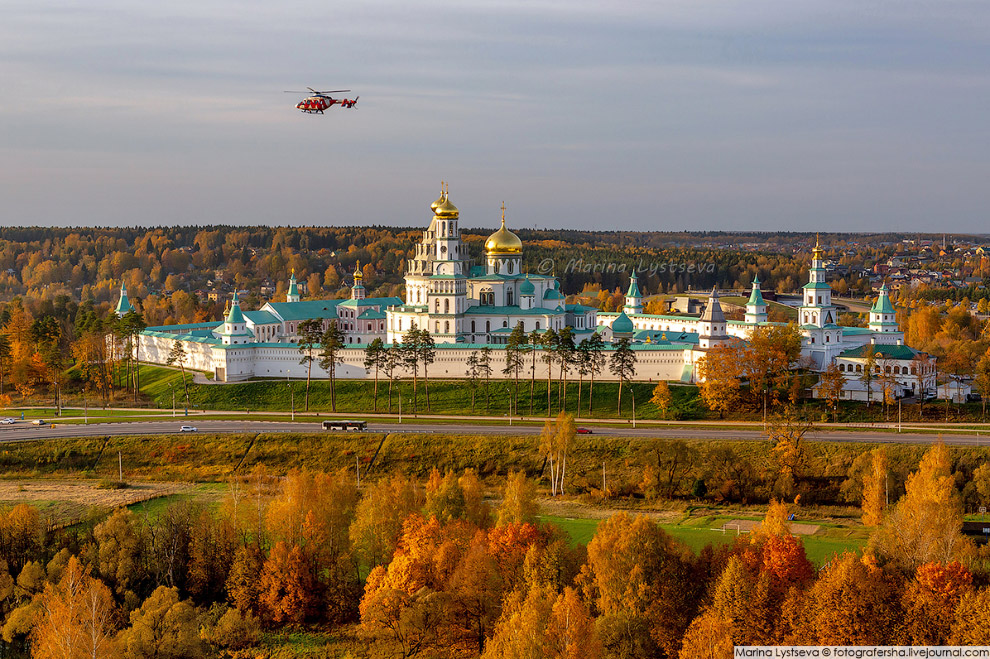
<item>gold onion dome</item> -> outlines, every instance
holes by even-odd
[[[449,200],[449,189],[445,189],[441,198],[437,200],[439,203],[433,210],[437,217],[445,219],[456,219],[459,215],[459,211]]]
[[[505,223],[505,208],[503,202],[501,225],[500,229],[491,235],[485,242],[485,249],[487,254],[519,254],[522,250],[522,242],[518,236],[506,228]]]
[[[443,181],[441,183],[441,193],[440,197],[431,204],[431,210],[435,213],[440,205],[443,204],[446,198],[445,185]]]

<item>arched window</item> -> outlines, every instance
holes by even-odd
[[[507,303],[508,307],[513,305],[513,290],[508,288],[507,293]]]
[[[490,321],[486,321],[486,333],[489,332],[490,332]]]
[[[436,321],[435,324],[435,333],[439,334],[440,332],[440,328],[439,321]]]
[[[441,300],[437,299],[435,301],[435,312],[438,313],[440,312],[440,301]]]
[[[449,313],[449,299],[445,299],[444,302],[444,313]]]
[[[858,373],[862,372],[862,365],[858,364],[856,366],[856,372]]]
[[[911,369],[911,375],[917,375],[917,368],[914,366],[912,366]]]
[[[504,319],[502,327],[505,328],[509,327],[508,326],[508,322],[505,320]]]
[[[536,321],[535,325],[535,329],[538,330],[542,329],[541,328],[540,325],[540,321]]]
[[[471,322],[471,331],[473,334],[476,330],[476,327],[475,322],[473,319]]]
[[[445,321],[444,326],[444,333],[449,335],[450,327],[449,321]]]

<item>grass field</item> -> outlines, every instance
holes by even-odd
[[[840,554],[846,551],[860,551],[867,543],[865,529],[857,528],[828,528],[823,526],[818,534],[807,536],[801,536],[808,558],[817,566],[825,564],[836,554]],[[711,544],[718,545],[735,543],[737,532],[718,530],[714,527],[680,524],[670,524],[660,523],[660,527],[697,553],[704,547]],[[592,538],[601,520],[544,516],[541,520],[555,524],[566,530],[574,544],[587,544]]]
[[[398,395],[403,397],[403,412],[410,415],[415,409],[423,413],[470,415],[474,414],[507,415],[511,404],[514,414],[530,414],[530,381],[520,381],[518,401],[513,401],[514,383],[493,377],[487,393],[483,382],[476,391],[473,407],[471,391],[465,382],[430,381],[430,406],[426,405],[425,387],[421,381],[418,386],[418,405],[414,405],[412,381],[404,381],[394,384],[392,413],[398,413]],[[222,385],[191,385],[190,402],[194,409],[277,411],[304,410],[305,381],[266,380]],[[637,383],[623,387],[622,414],[617,409],[618,384],[610,382],[597,382],[594,387],[594,406],[589,415],[598,418],[632,419],[635,398],[637,419],[659,419],[661,415],[657,408],[648,402],[656,383]],[[337,411],[341,413],[360,413],[374,411],[374,381],[340,380],[337,384]],[[707,417],[708,413],[701,405],[696,388],[673,386],[673,398],[668,418],[694,419]],[[331,410],[329,381],[313,380],[310,386],[310,411],[327,411]],[[545,415],[547,408],[547,386],[545,381],[536,381],[532,409],[534,415]],[[568,382],[566,411],[577,414],[579,382]],[[387,383],[379,383],[378,412],[388,412]],[[558,384],[554,382],[551,393],[551,408],[554,416],[560,411]],[[171,392],[152,397],[161,408],[171,408]],[[581,416],[588,416],[588,381],[582,388]]]

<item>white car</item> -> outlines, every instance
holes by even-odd
[[[16,423],[15,419],[10,417],[0,419],[0,424],[5,425],[10,425]]]
[[[197,428],[193,426],[185,425],[184,425],[180,427],[180,432],[197,432]]]
[[[44,425],[48,425],[46,421],[41,419],[36,419],[32,421],[33,426],[34,425],[40,426]]]

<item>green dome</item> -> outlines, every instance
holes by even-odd
[[[528,275],[527,275],[524,281],[519,288],[520,295],[526,295],[531,296],[535,295],[535,288],[534,284],[530,281]]]
[[[614,334],[626,334],[634,332],[634,327],[633,323],[623,311],[612,324],[611,328]]]

